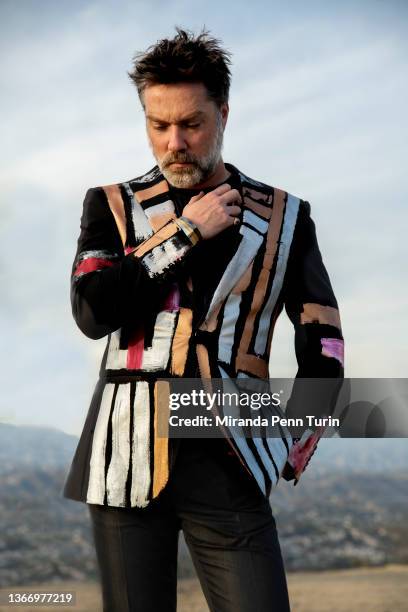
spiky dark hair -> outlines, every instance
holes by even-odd
[[[140,100],[143,106],[143,93],[146,87],[155,84],[165,84],[183,82],[202,82],[206,87],[209,97],[215,101],[218,106],[228,101],[230,85],[231,73],[229,68],[231,53],[222,48],[219,40],[210,36],[208,31],[204,29],[196,37],[192,32],[176,27],[177,35],[171,39],[164,38],[160,40],[145,51],[137,53],[133,58],[133,70],[128,75],[137,88]]]

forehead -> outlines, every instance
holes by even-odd
[[[173,84],[157,84],[146,87],[144,94],[144,102],[146,117],[158,119],[168,122],[176,122],[199,113],[208,114],[214,111],[215,104],[209,97],[205,86],[201,83],[177,83]]]

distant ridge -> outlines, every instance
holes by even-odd
[[[408,439],[391,438],[385,439],[347,439],[335,437],[322,439],[307,469],[308,472],[320,473],[325,471],[380,472],[399,471],[408,470]],[[72,459],[78,440],[77,436],[67,434],[56,428],[26,425],[0,424],[0,474],[13,467],[38,465],[42,467],[66,468]]]

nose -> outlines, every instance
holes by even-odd
[[[168,150],[174,152],[185,150],[187,147],[183,134],[183,130],[177,125],[171,125],[169,133]]]

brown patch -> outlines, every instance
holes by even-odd
[[[244,195],[247,194],[251,199],[256,201],[263,205],[268,206],[268,208],[272,208],[272,193],[266,194],[262,192],[252,188],[245,186],[243,189]]]
[[[123,245],[127,244],[126,243],[126,216],[124,204],[122,196],[120,190],[119,185],[116,184],[112,185],[108,185],[102,187],[106,195],[108,202],[110,208],[115,220]]]
[[[243,192],[245,208],[246,207],[260,216],[268,220],[271,216],[272,212],[271,201],[271,197],[264,194],[248,188],[244,188]]]
[[[313,303],[303,304],[303,311],[300,315],[300,320],[301,324],[310,323],[328,324],[337,327],[341,332],[341,324],[339,312],[337,308]]]
[[[190,339],[192,331],[192,309],[181,307],[180,310],[176,329],[172,343],[172,351],[170,373],[179,376],[183,376],[186,363]]]
[[[169,404],[170,386],[167,381],[157,381],[154,388],[154,403],[155,407],[154,428],[154,459],[153,482],[153,498],[157,496],[164,487],[167,482],[169,475],[168,450],[168,438],[169,416],[170,409]]]
[[[236,371],[240,370],[254,375],[260,378],[266,379],[269,375],[268,367],[268,363],[263,359],[254,355],[244,354],[238,353],[236,359]]]
[[[200,374],[202,379],[211,379],[211,372],[209,358],[208,350],[205,346],[201,344],[196,344],[196,351]]]
[[[141,203],[154,197],[162,193],[169,191],[169,187],[167,182],[168,181],[164,180],[152,186],[142,190],[136,191],[134,195],[138,202]]]
[[[211,332],[215,331],[218,323],[218,316],[222,305],[221,301],[214,310],[208,320],[209,321],[204,321],[200,327],[201,330]]]

